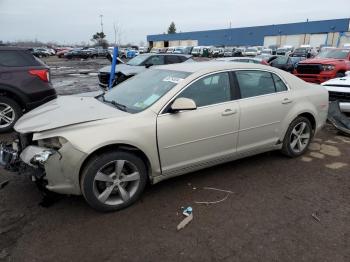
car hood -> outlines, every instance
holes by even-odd
[[[321,84],[326,87],[328,91],[339,92],[350,93],[350,76],[344,76],[346,77],[337,78],[329,80],[323,83]]]
[[[93,97],[65,96],[61,96],[56,99],[49,102],[27,113],[20,118],[15,125],[14,129],[20,133],[25,133],[40,132],[71,125],[105,119],[124,115],[128,113],[119,110],[107,104],[105,104]]]
[[[344,60],[340,59],[323,58],[322,58],[311,58],[313,59],[308,59],[301,62],[298,64],[332,64],[342,62],[344,62]]]
[[[125,75],[133,75],[137,74],[146,70],[147,69],[143,66],[132,66],[125,64],[117,64],[115,69],[115,73],[121,72],[122,73]],[[100,69],[99,72],[104,73],[110,73],[111,71],[111,66],[107,66]]]

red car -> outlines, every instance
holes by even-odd
[[[65,54],[71,50],[71,48],[67,49],[69,48],[65,49],[63,49],[59,51],[58,50],[56,54],[58,58],[63,58],[64,57],[64,53]]]
[[[294,74],[305,81],[319,84],[331,79],[345,76],[345,72],[350,70],[350,49],[329,49],[331,50],[326,50],[318,54],[315,58],[304,60],[299,63],[294,71]]]

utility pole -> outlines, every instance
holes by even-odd
[[[98,15],[100,16],[101,24],[101,32],[103,32],[103,15],[102,14]]]

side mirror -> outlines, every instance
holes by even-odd
[[[195,101],[192,101],[194,100],[187,98],[181,97],[176,99],[175,100],[171,106],[171,110],[174,112],[176,112],[184,110],[195,110],[197,107]]]
[[[145,66],[145,68],[149,68],[154,65],[150,63],[146,63]]]

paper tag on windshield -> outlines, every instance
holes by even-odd
[[[176,77],[168,76],[162,80],[165,82],[171,82],[177,84],[181,81],[184,80],[184,79]]]

